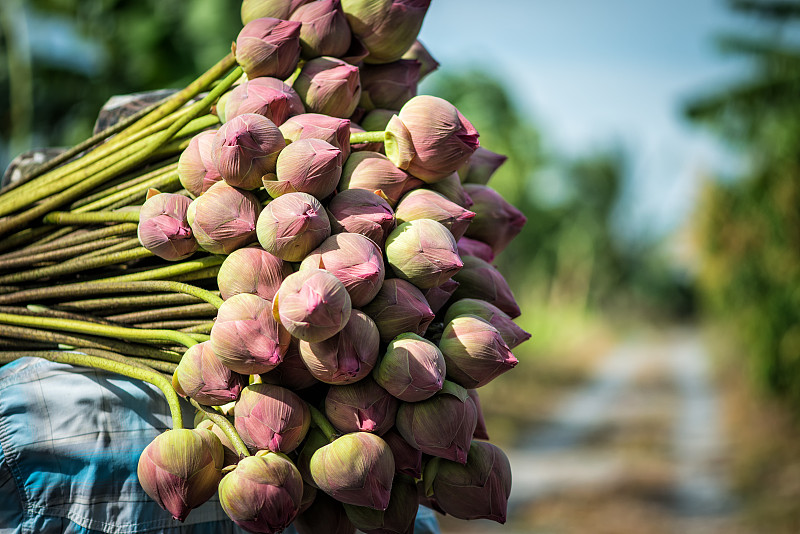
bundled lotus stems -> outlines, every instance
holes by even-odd
[[[459,518],[505,521],[512,476],[506,455],[488,441],[477,390],[518,364],[511,350],[530,336],[512,321],[521,312],[504,278],[491,263],[521,230],[526,218],[485,183],[505,158],[479,147],[478,132],[454,106],[441,98],[415,95],[419,79],[438,66],[416,38],[430,0],[245,0],[242,5],[243,27],[229,55],[181,91],[33,171],[0,194],[0,348],[5,362],[25,354],[105,369],[155,383],[169,400],[174,428],[158,436],[142,453],[137,474],[144,490],[179,521],[216,493],[230,519],[250,532],[274,533],[293,523],[300,532],[411,532],[419,503]],[[199,411],[193,430],[182,427],[179,396],[187,398]]]

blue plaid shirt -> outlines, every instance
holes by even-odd
[[[36,358],[23,358],[0,368],[0,534],[41,534],[58,533],[81,534],[131,534],[149,532],[176,534],[219,534],[243,532],[226,517],[216,496],[192,512],[183,524],[175,520],[144,493],[136,477],[138,459],[145,445],[170,426],[169,408],[161,392],[151,385],[106,372],[54,363]],[[415,527],[416,534],[438,534],[436,517],[426,508],[420,508]],[[187,403],[184,420],[193,420],[193,409]]]

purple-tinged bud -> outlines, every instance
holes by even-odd
[[[362,91],[359,105],[368,111],[378,108],[393,110],[399,109],[413,97],[417,95],[417,87],[420,77],[420,63],[414,60],[400,60],[395,62],[379,65],[364,65],[360,71],[362,87]]]
[[[395,468],[390,448],[379,436],[366,432],[355,432],[343,436],[317,450],[312,457],[310,464],[312,476],[319,489],[343,503],[383,510],[388,507]]]
[[[408,443],[424,453],[448,459],[462,463],[466,463],[467,453],[477,421],[476,407],[464,388],[450,381],[445,381],[442,390],[429,399],[414,403],[402,403],[398,411],[396,422],[397,430]]]
[[[525,215],[507,201],[499,194],[489,187],[475,184],[465,184],[465,189],[474,201],[473,210],[477,213],[465,236],[482,241],[492,246],[494,253],[498,254],[503,251],[512,239],[518,235],[527,221]]]
[[[241,459],[234,470],[224,476],[219,485],[220,504],[232,521],[249,532],[255,533],[272,534],[280,533],[289,526],[298,514],[303,494],[303,481],[297,469],[285,456],[272,453],[259,454]]]
[[[439,222],[448,229],[456,240],[461,238],[475,216],[474,212],[465,209],[441,195],[426,189],[417,189],[406,194],[399,202],[395,214],[398,225],[407,222],[419,219],[429,219]]]
[[[462,237],[457,241],[459,256],[474,256],[488,263],[494,262],[495,254],[490,245],[478,240],[466,237]]]
[[[223,459],[224,455],[222,445],[213,433],[207,430],[176,429],[165,432],[156,437],[144,450],[139,458],[137,472],[139,483],[148,495],[176,519],[184,521],[192,509],[198,507],[214,495],[222,475]]]
[[[422,478],[422,452],[407,443],[394,427],[381,436],[391,449],[395,462],[396,473],[408,475],[417,479]]]
[[[418,508],[418,498],[416,485],[413,479],[405,476],[397,476],[393,482],[388,508],[384,511],[364,507],[345,504],[344,507],[348,517],[355,527],[366,534],[404,534],[413,533],[415,520]]]
[[[375,366],[379,355],[380,335],[374,323],[364,312],[352,309],[349,320],[342,331],[327,340],[315,343],[300,341],[299,351],[306,368],[316,380],[330,384],[345,384],[358,381],[367,376]]]
[[[319,199],[323,199],[331,194],[335,190],[341,176],[342,169],[341,162],[341,151],[329,143],[319,139],[301,139],[290,144],[280,153],[277,162],[275,175],[271,173],[263,176],[263,184],[268,193],[274,198],[290,192],[300,192],[307,193]]]
[[[340,191],[351,189],[365,189],[374,192],[380,190],[386,197],[390,205],[394,206],[405,193],[421,186],[423,182],[411,176],[407,173],[399,169],[385,156],[376,152],[353,152],[345,163],[339,187]]]
[[[214,184],[222,179],[213,160],[212,145],[217,129],[201,132],[193,137],[188,146],[180,155],[177,171],[181,184],[189,193],[195,197],[199,196]]]
[[[443,196],[452,202],[466,209],[470,209],[473,204],[471,197],[467,194],[456,173],[450,175],[432,184],[428,184],[427,188]]]
[[[247,24],[255,19],[267,17],[278,19],[288,20],[290,15],[298,8],[311,0],[243,0],[241,6],[241,14],[242,24]]]
[[[349,384],[331,386],[325,399],[325,414],[333,426],[342,433],[355,432],[371,432],[381,435],[393,426],[398,406],[398,401],[371,378],[367,377],[359,381]]]
[[[385,280],[383,285],[373,301],[362,309],[373,319],[380,333],[381,342],[387,343],[399,335],[406,332],[424,335],[428,326],[435,317],[424,296],[418,288],[409,282],[397,278]]]
[[[302,6],[292,13],[289,20],[301,22],[300,41],[302,57],[307,58],[315,58],[321,56],[330,56],[339,57],[346,53],[350,47],[352,34],[338,0],[319,0]]]
[[[287,143],[291,143],[301,139],[320,139],[329,143],[340,150],[340,163],[343,165],[350,153],[350,120],[314,113],[305,113],[292,117],[279,127]]]
[[[210,336],[211,348],[225,366],[236,372],[249,375],[266,372],[274,368],[281,362],[290,342],[290,334],[275,319],[272,314],[272,302],[255,295],[247,293],[240,293],[225,300],[219,310]]]
[[[308,484],[304,480],[303,487],[303,493],[301,502],[298,514],[302,514],[304,512],[309,509],[315,500],[318,492],[317,488]]]
[[[373,376],[378,385],[400,400],[407,402],[418,402],[429,398],[442,389],[446,370],[445,360],[439,348],[429,341],[415,334],[407,333],[398,336],[390,342],[384,355],[375,371]]]
[[[386,63],[398,60],[411,46],[415,42],[431,0],[342,0],[342,7],[354,34],[361,39],[370,53],[366,60],[370,63]]]
[[[270,119],[255,113],[246,113],[229,119],[216,133],[212,145],[212,152],[215,165],[225,181],[232,186],[250,190],[261,186],[261,176],[274,171],[278,154],[285,148],[286,144],[280,131]]]
[[[351,299],[343,284],[329,272],[319,269],[310,269],[293,273],[285,279],[278,292],[273,303],[273,312],[288,331],[296,338],[310,342],[318,342],[326,340],[342,330],[348,322],[351,312]]]
[[[334,57],[323,56],[309,61],[305,64],[293,86],[309,112],[325,114],[335,117],[346,118],[350,117],[358,104],[361,93],[361,86],[358,67],[354,66]]]
[[[402,59],[416,60],[421,64],[419,78],[421,80],[431,73],[438,69],[440,65],[420,41],[416,40],[407,51],[403,54]]]
[[[405,104],[396,117],[392,118],[386,130],[385,150],[388,157],[396,166],[427,182],[432,183],[446,177],[456,171],[475,151],[479,147],[478,133],[469,121],[451,104],[445,100],[434,96],[423,95],[414,97]]]
[[[295,391],[311,387],[319,382],[309,371],[301,358],[297,340],[292,339],[289,348],[282,361],[277,367],[266,373],[261,375],[262,383],[272,384],[287,388]]]
[[[331,233],[330,222],[323,206],[317,199],[306,193],[286,193],[267,204],[258,219],[257,228],[258,241],[265,250],[286,261],[300,261],[311,251],[322,243]]]
[[[215,254],[228,254],[256,240],[256,222],[262,209],[257,199],[252,193],[231,186],[221,180],[189,204],[187,218],[195,238],[202,249]]]
[[[391,233],[386,242],[386,260],[397,276],[409,281],[419,288],[425,289],[438,286],[448,280],[460,270],[463,264],[458,254],[456,242],[449,230],[441,224],[430,219],[418,219],[401,224]]]
[[[184,354],[173,375],[172,381],[173,387],[180,395],[190,397],[200,404],[211,406],[221,405],[234,401],[238,398],[241,391],[247,384],[247,377],[232,371],[224,365],[220,359],[214,354],[210,341],[205,341],[189,348]]]
[[[197,250],[198,246],[187,218],[187,211],[192,201],[187,197],[179,194],[159,193],[147,199],[139,211],[138,238],[142,246],[160,258],[170,261],[176,261],[184,259],[190,256]]]
[[[272,300],[284,278],[293,272],[290,264],[269,253],[257,246],[253,245],[236,250],[229,254],[220,267],[217,282],[222,298],[227,299],[237,294],[244,293],[251,293],[268,300]]]
[[[310,412],[306,403],[296,393],[281,387],[264,383],[250,385],[243,390],[234,408],[235,427],[244,442],[250,447],[256,449],[266,449],[276,452],[288,453],[294,450],[305,437],[310,425]]]
[[[237,86],[230,92],[225,104],[225,121],[229,121],[235,117],[247,113],[253,113],[261,115],[272,121],[277,126],[282,125],[289,117],[304,113],[304,108],[300,99],[296,92],[288,85],[276,78],[263,77],[250,80]]]
[[[365,142],[352,144],[350,149],[354,152],[359,152],[363,151],[384,154],[383,141],[376,141],[374,142]],[[363,110],[363,108],[358,108],[351,118],[351,133],[366,133],[367,130],[354,122],[359,109]]]
[[[434,313],[438,313],[441,308],[449,301],[453,294],[457,289],[459,285],[455,280],[449,279],[439,286],[427,289],[423,293],[431,308]]]
[[[300,38],[301,22],[265,17],[249,21],[240,32],[235,43],[235,52],[236,60],[250,79],[261,77],[273,77],[281,79],[286,79],[292,74],[298,64],[300,53]]]
[[[297,518],[294,525],[299,534],[317,534],[324,532],[327,534],[355,534],[356,530],[348,518],[341,503],[325,494],[321,492],[317,492],[317,496],[311,506],[305,513],[301,513]]]
[[[450,462],[440,462],[436,476],[432,483],[433,496],[443,511],[457,518],[466,520],[481,519],[489,519],[502,524],[506,521],[507,503],[511,488],[512,473],[509,461],[501,449],[487,442],[473,441],[470,447],[466,465]]]
[[[330,443],[326,436],[315,426],[311,426],[303,445],[300,449],[296,461],[296,465],[305,482],[313,487],[318,488],[311,475],[310,461],[313,455],[318,449]]]
[[[466,388],[472,389],[484,386],[496,377],[513,368],[518,362],[496,328],[486,321],[476,316],[468,315],[455,316],[445,327],[439,345],[447,364],[447,378]]]
[[[338,278],[344,285],[351,297],[352,306],[360,307],[370,302],[380,290],[385,277],[385,271],[383,261],[383,255],[379,246],[367,237],[354,233],[339,233],[329,237],[316,249],[309,254],[301,263],[300,270],[313,269],[324,269]]]
[[[488,440],[490,439],[487,430],[485,420],[483,414],[478,392],[476,389],[468,389],[468,394],[473,401],[476,407],[477,417],[477,422],[475,430],[473,434],[473,439]]]
[[[447,324],[455,318],[462,315],[473,315],[482,318],[496,328],[509,348],[512,349],[530,338],[531,335],[514,323],[510,316],[495,306],[482,300],[464,298],[453,303],[448,309],[444,317],[444,323]]]
[[[507,156],[495,153],[483,147],[479,147],[462,166],[458,170],[458,175],[463,183],[486,185],[492,176],[503,163],[507,160]]]
[[[470,298],[487,301],[497,307],[512,318],[518,317],[521,313],[520,309],[508,284],[498,270],[488,263],[474,256],[463,256],[463,262],[464,266],[453,278],[460,284],[453,296],[456,300],[464,298]]]
[[[365,189],[345,189],[332,198],[328,205],[328,212],[332,229],[335,234],[344,232],[364,235],[382,247],[389,234],[395,227],[394,213],[388,202],[381,196]]]
[[[214,423],[209,419],[202,419],[200,422],[196,423],[195,428],[209,430],[217,437],[222,445],[224,453],[223,462],[224,466],[234,465],[238,463],[241,458],[224,432]],[[201,415],[200,411],[197,415]]]
[[[383,131],[390,120],[396,113],[396,111],[385,109],[373,109],[367,113],[361,121],[360,126],[366,131]],[[380,143],[380,144],[382,148],[382,143]]]

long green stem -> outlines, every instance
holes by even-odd
[[[207,335],[199,332],[185,330],[188,328],[196,326],[200,324],[205,324],[207,321],[200,321],[199,319],[192,320],[167,320],[152,322],[128,323],[137,328],[160,329],[176,330],[194,336],[198,334]],[[195,339],[198,341],[206,340],[205,339]]]
[[[163,167],[159,167],[145,172],[135,172],[130,175],[122,176],[106,185],[96,192],[90,195],[75,201],[70,206],[70,211],[81,212],[81,208],[86,205],[118,192],[152,180],[177,170],[177,158],[173,158],[173,161],[165,162]]]
[[[83,213],[61,212],[52,212],[46,215],[43,219],[44,224],[67,225],[74,225],[93,224],[109,222],[131,222],[136,223],[140,220],[138,211],[113,212],[114,211],[99,211],[97,212]]]
[[[168,319],[177,319],[215,316],[217,307],[204,303],[165,308],[151,309],[108,316],[107,315],[106,319],[117,322],[128,323],[134,323],[149,322]]]
[[[0,269],[8,269],[17,268],[42,262],[59,260],[67,258],[71,258],[85,253],[94,251],[129,241],[124,238],[107,238],[60,249],[52,250],[36,254],[21,255],[9,258],[0,258]]]
[[[26,281],[35,280],[42,278],[75,273],[90,269],[121,263],[135,259],[150,257],[154,255],[146,249],[140,247],[135,249],[107,254],[90,258],[85,260],[77,260],[56,265],[23,271],[3,276],[0,276],[0,284],[13,284]]]
[[[75,209],[74,213],[88,212],[108,207],[118,201],[139,195],[140,203],[144,201],[147,190],[151,188],[157,189],[175,183],[179,183],[179,176],[175,170],[176,166],[170,165],[171,171],[162,173],[151,179],[142,183],[135,184],[127,188],[105,196]]]
[[[177,264],[171,265],[165,267],[146,270],[144,271],[97,280],[93,282],[121,282],[136,281],[159,280],[178,276],[197,271],[204,270],[209,267],[213,267],[221,265],[224,260],[224,256],[209,256],[194,260],[185,260]]]
[[[118,295],[113,297],[59,302],[57,308],[64,309],[87,311],[106,310],[116,310],[130,308],[137,309],[148,308],[161,305],[176,305],[195,304],[201,300],[196,297],[180,293],[158,293],[158,294],[124,297]],[[134,282],[138,284],[141,282]]]
[[[124,240],[120,242],[107,247],[103,249],[96,250],[70,260],[68,261],[77,261],[82,258],[87,259],[105,254],[131,249],[140,246],[140,241],[135,237],[133,238]]]
[[[312,422],[325,436],[328,440],[330,442],[334,441],[338,435],[337,431],[321,412],[309,403],[307,403],[310,411]]]
[[[385,138],[385,131],[372,131],[370,132],[355,132],[350,134],[350,144],[375,143],[384,142]]]
[[[109,237],[133,233],[137,231],[137,224],[131,223],[122,223],[90,231],[81,231],[73,235],[66,235],[55,240],[38,245],[34,245],[29,247],[4,254],[2,258],[8,258],[60,249],[70,246],[94,241]],[[42,227],[52,232],[54,227]]]
[[[190,398],[189,400],[194,407],[203,412],[205,416],[209,418],[212,422],[218,426],[228,438],[236,451],[239,455],[240,459],[251,455],[246,445],[241,438],[235,428],[225,416],[215,411],[213,408],[199,404],[198,402]]]

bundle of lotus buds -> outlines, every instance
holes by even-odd
[[[0,194],[0,339],[3,362],[26,354],[103,368],[154,383],[165,393],[175,426],[155,439],[140,456],[138,474],[143,489],[179,521],[216,493],[230,519],[249,532],[274,533],[293,523],[300,532],[411,532],[419,503],[462,519],[488,518],[503,523],[512,482],[509,461],[488,439],[477,390],[518,364],[511,350],[531,336],[512,321],[521,313],[509,286],[491,262],[522,229],[526,217],[486,184],[506,158],[479,146],[478,131],[451,103],[433,96],[417,96],[417,83],[438,65],[416,38],[431,0],[244,0],[241,10],[244,25],[229,55],[190,85],[32,171]],[[191,430],[183,427],[180,396],[189,400],[199,413]]]

